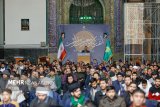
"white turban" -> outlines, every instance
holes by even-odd
[[[36,94],[39,94],[37,93],[42,94],[46,94],[48,96],[49,95],[49,91],[44,87],[37,87],[36,90]]]
[[[45,77],[41,80],[41,85],[50,85],[50,88],[54,90],[55,92],[57,89],[57,87],[55,83],[51,78]]]
[[[133,66],[133,69],[139,69],[139,67],[137,66]]]

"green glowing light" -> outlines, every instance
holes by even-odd
[[[81,15],[80,20],[91,20],[93,18],[90,16],[82,16]]]

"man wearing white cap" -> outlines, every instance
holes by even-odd
[[[38,107],[38,105],[45,104],[46,104],[50,107],[57,107],[58,106],[55,100],[48,96],[49,92],[45,87],[37,87],[36,92],[36,96],[37,96],[31,103],[30,107]]]
[[[46,89],[47,91],[48,89],[48,96],[54,99],[57,103],[57,104],[62,105],[61,97],[60,96],[56,91],[57,88],[55,82],[52,82],[54,81],[50,78],[46,77],[41,80],[41,85],[45,87]]]

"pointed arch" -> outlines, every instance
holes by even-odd
[[[71,3],[69,10],[69,22],[72,24],[102,24],[104,21],[104,6],[102,6],[102,0],[101,1],[101,2],[98,0],[75,0],[75,1]]]

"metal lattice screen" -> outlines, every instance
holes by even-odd
[[[160,61],[160,34],[159,36],[160,30],[160,3],[131,3],[133,4],[126,3],[125,6],[125,30],[124,41],[125,39],[124,46],[124,56],[125,60],[134,59],[139,59],[143,61],[145,60]]]
[[[73,24],[102,24],[103,22],[103,8],[100,2],[98,1],[100,0],[73,0],[73,1],[70,7],[70,23]]]

